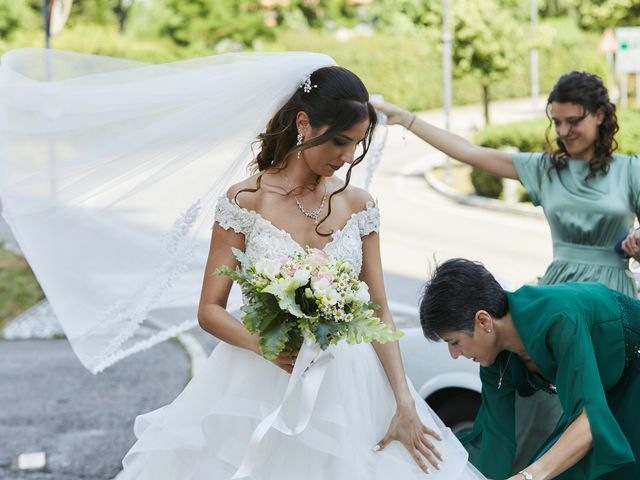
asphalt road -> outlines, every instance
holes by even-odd
[[[100,375],[94,376],[81,366],[66,340],[34,340],[0,341],[0,480],[104,480],[113,478],[119,471],[121,459],[134,442],[133,421],[138,414],[155,409],[171,401],[182,389],[189,378],[189,361],[182,347],[175,341],[166,342],[154,348],[124,360]],[[18,472],[11,469],[11,461],[17,454],[42,451],[48,453],[48,468],[37,472]]]

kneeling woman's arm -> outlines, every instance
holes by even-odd
[[[592,434],[588,418],[584,409],[581,413],[567,428],[552,447],[542,456],[522,471],[531,475],[534,480],[543,480],[552,479],[570,468],[586,456],[592,447]],[[521,480],[527,477],[521,474],[511,476],[509,480]]]

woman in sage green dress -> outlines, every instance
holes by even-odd
[[[548,145],[548,153],[514,153],[475,145],[461,137],[427,123],[406,110],[388,103],[376,107],[389,116],[389,124],[400,124],[434,147],[451,157],[500,177],[518,179],[526,189],[534,205],[541,205],[551,228],[553,247],[553,261],[539,283],[548,284],[571,281],[597,281],[628,295],[636,296],[635,284],[627,274],[627,261],[615,253],[614,248],[617,242],[628,235],[623,248],[626,254],[640,261],[640,233],[630,233],[635,219],[640,212],[640,157],[614,154],[617,145],[614,136],[618,129],[615,105],[610,101],[606,88],[598,76],[583,72],[572,72],[559,78],[548,98],[547,111],[551,126],[555,128],[557,148]]]
[[[636,296],[636,287],[629,275],[628,261],[613,250],[616,243],[624,238],[623,249],[627,256],[640,260],[640,232],[630,232],[640,211],[640,158],[613,153],[617,146],[614,136],[618,129],[615,105],[611,103],[606,89],[599,77],[585,72],[572,72],[561,77],[548,97],[547,116],[555,129],[557,149],[548,144],[548,153],[511,153],[495,149],[476,146],[461,137],[438,128],[391,104],[376,106],[389,117],[389,123],[403,125],[419,137],[451,157],[498,176],[520,180],[535,205],[542,205],[550,227],[553,244],[553,259],[539,283],[543,285],[564,282],[597,282],[630,296]],[[515,471],[530,459],[536,444],[548,435],[560,413],[560,405],[555,398],[540,391],[530,396],[516,398],[517,417],[519,449],[514,466]],[[462,437],[470,450],[474,438]]]
[[[567,283],[543,286],[525,286],[514,292],[504,292],[495,279],[481,264],[462,259],[452,259],[440,265],[426,287],[420,309],[421,324],[426,337],[435,340],[445,340],[453,357],[464,356],[480,363],[483,403],[473,427],[482,437],[481,447],[474,455],[473,461],[483,474],[494,479],[630,480],[640,478],[640,421],[637,406],[640,401],[640,301],[622,294],[599,283]],[[544,389],[559,398],[563,412],[553,432],[539,444],[534,459],[513,475],[511,469],[516,450],[514,395]]]

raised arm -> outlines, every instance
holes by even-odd
[[[377,109],[386,114],[388,118],[389,124],[396,124],[401,125],[432,146],[450,157],[486,171],[494,175],[506,178],[519,179],[517,172],[509,152],[478,146],[460,136],[437,127],[419,118],[414,114],[393,104],[386,103],[379,105],[375,105]]]
[[[416,411],[415,404],[407,383],[398,343],[398,341],[382,344],[372,343],[377,355],[384,369],[396,400],[397,408],[386,435],[376,446],[376,450],[385,448],[389,443],[395,440],[400,441],[410,453],[422,470],[428,473],[428,468],[424,461],[423,456],[437,469],[442,457],[432,442],[428,439],[427,435],[440,440],[440,435],[423,425]],[[374,232],[363,237],[363,266],[360,277],[369,287],[372,302],[381,307],[375,314],[395,331],[395,326],[387,302],[384,286],[378,233]]]

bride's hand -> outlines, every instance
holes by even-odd
[[[292,352],[286,352],[288,353],[282,352],[278,357],[270,361],[280,368],[284,370],[288,373],[291,374],[293,370],[298,353],[299,352],[290,353]]]
[[[439,461],[442,461],[442,456],[433,443],[429,440],[429,436],[441,441],[442,439],[436,432],[423,425],[416,411],[414,406],[403,408],[398,408],[384,437],[377,445],[374,449],[381,450],[394,440],[401,442],[411,455],[419,466],[427,474],[429,470],[423,459],[424,456],[436,469],[439,469]]]
[[[394,104],[385,102],[381,103],[374,102],[373,105],[375,109],[385,114],[388,118],[387,123],[390,125],[398,124],[406,127],[410,122],[412,118],[413,114],[402,108]]]

